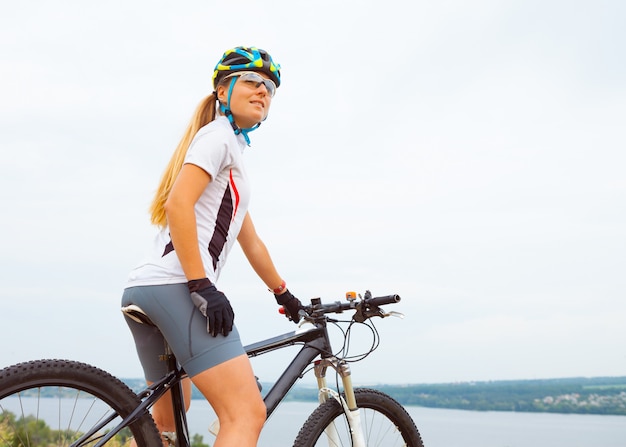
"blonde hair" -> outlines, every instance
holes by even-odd
[[[215,119],[216,113],[216,97],[213,92],[212,94],[203,99],[197,107],[183,136],[173,154],[162,176],[161,180],[150,207],[151,219],[151,223],[160,227],[164,227],[168,224],[164,208],[173,184],[182,168],[185,157],[190,144],[198,130],[202,127]]]

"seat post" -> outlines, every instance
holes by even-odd
[[[176,432],[176,445],[180,447],[186,447],[191,445],[186,416],[186,410],[182,379],[183,374],[176,358],[168,343],[165,341],[165,352],[167,364],[169,372],[177,372],[181,375],[181,379],[174,383],[170,391],[172,400],[173,410]]]

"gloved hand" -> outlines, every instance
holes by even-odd
[[[207,319],[207,332],[214,337],[221,333],[225,336],[232,331],[234,320],[234,312],[226,296],[213,285],[206,277],[202,279],[189,281],[188,285],[192,300],[194,304]]]
[[[279,295],[275,294],[275,296],[277,303],[285,308],[285,313],[286,317],[296,323],[300,321],[299,311],[302,307],[300,300],[293,296],[288,289],[285,292]]]

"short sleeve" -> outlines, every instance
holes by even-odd
[[[213,178],[229,163],[229,158],[227,142],[228,137],[224,135],[220,128],[205,128],[200,129],[192,141],[186,155],[184,163],[196,165],[204,170]]]

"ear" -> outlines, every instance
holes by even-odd
[[[227,90],[227,85],[221,84],[216,87],[217,98],[220,103],[222,103],[226,104],[227,100],[227,94],[228,88]]]

